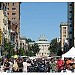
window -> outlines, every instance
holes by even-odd
[[[62,32],[65,34],[66,34],[66,31]]]
[[[71,27],[72,27],[71,23],[70,26]]]
[[[9,10],[9,8],[6,9]]]
[[[66,35],[63,35],[63,37],[66,37]]]
[[[24,46],[24,43],[23,44]]]
[[[7,2],[6,5],[7,7]]]
[[[6,14],[9,15],[9,13]]]
[[[12,15],[16,15],[16,13],[12,13]]]
[[[12,6],[14,6],[14,3],[12,3]]]
[[[72,32],[68,32],[71,34],[72,34]]]
[[[6,32],[5,33],[6,35]]]
[[[72,41],[72,39],[69,40]]]
[[[22,43],[19,44],[22,45]]]
[[[69,5],[72,6],[72,4]]]
[[[15,18],[12,18],[12,20],[15,20]]]
[[[12,8],[12,10],[16,10],[16,8]]]
[[[43,56],[43,53],[42,54]]]
[[[9,7],[9,2],[8,5]]]
[[[72,13],[72,11],[68,11],[71,13]]]
[[[66,27],[63,27],[63,29],[66,29]]]

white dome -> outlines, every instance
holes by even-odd
[[[40,35],[40,36],[39,40],[42,41],[44,40],[45,42],[47,40],[45,36],[46,35]]]

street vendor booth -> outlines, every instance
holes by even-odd
[[[62,55],[62,59],[64,60],[64,58],[75,58],[75,48],[73,46],[68,52]]]

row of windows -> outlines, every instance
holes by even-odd
[[[16,8],[12,8],[12,10],[16,10]],[[9,8],[6,9],[9,10]]]
[[[23,44],[24,46],[24,43],[20,43],[21,46]]]
[[[66,27],[63,27],[63,29],[66,29]]]
[[[8,7],[10,3],[6,3],[6,7],[8,4]],[[16,3],[12,3],[12,6],[16,5],[14,4]]]
[[[12,15],[16,15],[16,13],[12,13]],[[6,14],[9,15],[9,13]]]

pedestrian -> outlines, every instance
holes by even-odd
[[[27,74],[27,63],[25,59],[23,62],[23,72],[26,72]]]
[[[21,59],[18,61],[18,67],[19,71],[17,72],[23,72],[23,63]]]
[[[11,59],[9,60],[10,66],[10,70],[9,68],[11,74],[12,71],[13,65],[13,63]]]
[[[9,68],[11,67],[9,67],[10,65],[10,64],[8,60],[9,59],[5,59],[4,66],[4,72],[8,72],[7,73],[9,72]]]
[[[62,57],[59,57],[56,64],[58,65],[56,65],[57,67],[57,71],[60,72],[61,72],[62,69],[63,71],[64,65],[64,61],[60,58]]]
[[[14,60],[13,68],[13,72],[18,72],[18,67],[17,60],[18,59]]]
[[[50,72],[56,72],[56,63],[54,59],[52,59],[50,65]]]

